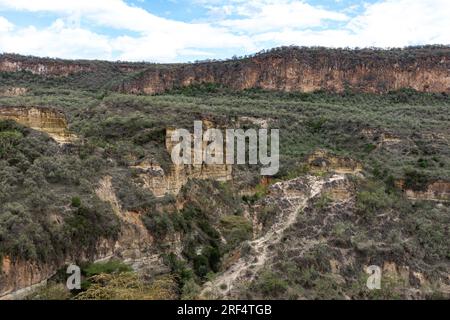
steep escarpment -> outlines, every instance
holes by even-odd
[[[310,92],[322,90],[333,92],[342,92],[348,90],[356,92],[383,93],[408,88],[423,92],[450,93],[450,48],[446,46],[426,46],[400,49],[339,49],[284,47],[262,52],[252,56],[223,61],[211,61],[182,64],[161,64],[49,59],[6,54],[0,56],[0,73],[9,73],[28,72],[35,76],[44,78],[53,77],[71,78],[64,81],[78,85],[83,82],[88,82],[91,89],[97,82],[101,82],[101,87],[132,94],[153,94],[193,85],[212,84],[223,86],[236,90],[242,90],[256,88],[267,90],[291,92]],[[104,78],[114,78],[113,81],[104,81]]]
[[[77,60],[73,61],[69,60],[29,57],[12,54],[4,54],[0,56],[0,72],[6,72],[13,73],[22,71],[41,76],[63,76],[65,77],[74,74],[86,72],[96,72],[99,68],[99,61]],[[112,65],[122,72],[127,73],[139,71],[143,69],[144,64],[136,63],[124,63],[120,62],[116,63],[100,62],[100,64],[107,64]]]
[[[80,246],[76,251],[66,253],[54,260],[45,262],[21,259],[17,257],[4,256],[1,260],[0,267],[0,299],[20,299],[40,286],[45,285],[46,281],[67,265],[75,262],[100,261],[118,258],[130,265],[135,269],[140,270],[146,268],[146,272],[164,268],[160,255],[161,253],[155,245],[155,240],[144,225],[138,212],[134,212],[123,209],[116,195],[110,175],[99,180],[95,192],[96,196],[109,207],[110,219],[117,217],[120,227],[117,237],[103,237],[97,240],[93,248],[88,249]],[[171,249],[179,246],[179,239],[176,235],[172,235],[169,241]]]
[[[253,57],[222,62],[206,62],[161,68],[152,67],[132,79],[125,82],[117,89],[125,93],[143,93],[150,94],[159,93],[176,88],[207,83],[222,85],[237,90],[256,88],[292,92],[311,92],[321,90],[336,92],[351,90],[359,92],[382,93],[409,87],[418,91],[439,93],[450,92],[450,47],[428,48],[414,48],[386,50],[352,50],[313,48],[293,48],[283,48],[260,54]]]

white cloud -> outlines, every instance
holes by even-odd
[[[71,58],[89,58],[112,59],[112,49],[107,37],[93,33],[87,30],[70,28],[65,28],[63,20],[58,20],[49,27],[44,29],[38,29],[32,26],[16,30],[0,37],[0,51],[7,52],[16,52],[26,54],[41,56],[47,56]]]
[[[233,30],[244,32],[255,33],[285,28],[296,29],[311,28],[325,25],[327,21],[346,21],[350,18],[342,13],[324,9],[310,5],[302,1],[265,1],[264,3],[258,2],[254,3],[250,2],[236,7],[236,12],[240,15],[245,17],[241,19],[229,19],[219,23],[224,26],[229,27]]]
[[[6,32],[11,31],[13,28],[13,24],[9,22],[6,18],[0,16],[0,34]]]
[[[0,8],[12,10],[39,12],[51,12],[59,14],[66,20],[74,21],[80,16],[84,23],[75,23],[70,26],[66,24],[58,28],[52,27],[40,30],[30,27],[11,34],[0,41],[0,51],[13,51],[22,53],[55,56],[72,57],[81,54],[80,58],[107,58],[111,59],[173,61],[187,50],[202,50],[222,48],[232,48],[251,51],[256,49],[251,40],[247,36],[234,34],[225,28],[204,23],[188,23],[162,18],[152,14],[143,9],[131,6],[121,0],[72,0],[64,1],[38,0],[0,0]],[[81,28],[76,25],[85,25],[84,20],[89,21],[90,25],[99,25],[121,30],[139,32],[138,36],[128,36],[106,37]],[[100,56],[90,56],[95,53]],[[43,41],[38,45],[37,40]],[[53,41],[46,45],[46,41]],[[29,38],[34,41],[28,42]]]
[[[351,21],[348,28],[356,35],[358,41],[361,45],[386,46],[390,47],[397,46],[402,46],[427,43],[437,43],[450,44],[450,1],[446,0],[387,0],[367,6],[365,12]]]
[[[257,43],[281,45],[295,44],[300,45],[317,45],[335,47],[367,47],[371,46],[382,47],[401,47],[410,45],[429,44],[450,44],[450,1],[444,0],[386,0],[373,4],[366,5],[363,13],[349,20],[344,27],[334,29],[316,30],[312,28],[288,28],[281,30],[260,33],[253,38]]]
[[[225,2],[217,0],[191,0],[210,10],[213,18],[201,23],[190,23],[163,18],[121,0],[70,0],[64,1],[42,0],[0,0],[0,10],[35,12],[51,12],[60,17],[47,27],[18,27],[0,15],[0,51],[68,58],[85,58],[135,60],[147,60],[165,62],[182,60],[186,57],[211,58],[217,57],[213,52],[251,53],[260,49],[281,45],[317,45],[337,47],[374,46],[389,47],[433,43],[450,44],[450,0],[381,0],[373,4],[366,4],[361,14],[355,16],[354,3],[340,12],[309,4],[306,0],[230,0]],[[96,26],[114,29],[116,33],[100,34],[93,31]],[[137,33],[131,36],[129,31]],[[76,22],[80,17],[81,23]]]

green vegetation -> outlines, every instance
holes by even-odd
[[[253,233],[253,229],[252,224],[249,220],[244,217],[240,216],[229,215],[221,218],[220,222],[221,228],[221,232],[227,242],[227,247],[231,249],[235,247],[244,241],[252,239]]]
[[[77,298],[170,298],[175,296],[187,299],[196,298],[203,283],[227,266],[225,262],[236,252],[246,252],[245,241],[251,239],[254,231],[246,213],[254,213],[265,231],[274,221],[279,209],[263,202],[268,190],[266,185],[261,183],[257,168],[245,166],[234,166],[232,183],[190,180],[177,197],[156,198],[143,185],[139,169],[131,168],[144,161],[160,164],[166,172],[171,162],[165,147],[165,130],[169,125],[191,129],[195,120],[206,118],[221,124],[252,126],[241,117],[265,118],[271,128],[280,128],[281,169],[274,180],[289,179],[309,173],[304,158],[318,147],[360,161],[364,167],[364,179],[355,179],[354,207],[334,208],[332,196],[325,194],[315,200],[310,212],[301,215],[295,229],[288,230],[282,246],[276,250],[278,263],[271,271],[265,270],[250,287],[249,297],[280,298],[341,298],[350,291],[357,298],[370,298],[367,292],[351,291],[351,285],[363,280],[353,277],[360,271],[359,267],[373,261],[380,264],[386,255],[401,266],[411,261],[430,264],[431,274],[440,272],[449,258],[449,209],[447,203],[440,206],[423,201],[409,202],[397,187],[396,180],[403,180],[405,188],[422,192],[431,180],[450,180],[450,151],[448,131],[450,99],[446,94],[419,93],[409,89],[380,95],[346,92],[335,94],[322,92],[306,93],[287,93],[250,90],[235,92],[217,85],[202,85],[176,89],[171,92],[155,96],[127,95],[109,91],[110,86],[132,76],[98,63],[103,77],[94,76],[88,72],[66,77],[38,77],[28,73],[0,74],[2,85],[27,86],[26,95],[0,98],[0,106],[51,106],[66,113],[71,131],[81,138],[75,145],[61,147],[47,135],[8,121],[0,121],[0,257],[57,264],[74,255],[93,258],[100,240],[119,238],[121,223],[110,204],[98,198],[99,180],[110,175],[120,209],[138,214],[170,270],[170,277],[144,282],[118,262],[95,264],[84,269],[85,275],[92,278],[90,288]],[[340,249],[355,252],[355,266],[342,266],[345,283],[331,271],[329,260],[339,260]],[[301,237],[309,241],[311,234],[327,243],[299,256],[294,250],[305,245],[294,240]],[[58,296],[60,288],[52,288],[42,297]],[[407,53],[386,51],[386,55],[400,55],[407,59]],[[128,284],[132,289],[128,296],[120,287]],[[179,254],[175,255],[173,244],[179,245]],[[382,139],[387,136],[395,137],[387,142]],[[240,191],[252,195],[240,196]],[[341,210],[331,215],[329,210]],[[386,291],[378,297],[388,297]]]
[[[134,272],[125,272],[114,274],[102,274],[91,277],[90,280],[92,283],[88,289],[75,296],[75,300],[173,300],[177,298],[177,288],[176,283],[172,277],[167,275],[156,278],[152,281],[148,282]]]
[[[119,261],[115,260],[109,260],[111,261],[94,263],[89,265],[85,268],[84,267],[83,272],[87,277],[91,277],[96,275],[105,274],[109,274],[126,272],[130,272],[133,270],[129,266]]]

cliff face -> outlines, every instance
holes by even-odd
[[[306,48],[289,47],[277,49],[248,58],[214,62],[203,62],[191,64],[181,64],[163,65],[144,63],[111,62],[79,60],[73,61],[67,60],[27,57],[10,54],[0,55],[0,72],[15,72],[26,71],[41,76],[66,76],[83,72],[96,74],[100,77],[105,77],[101,70],[105,65],[121,74],[138,73],[130,79],[126,79],[113,89],[126,93],[140,93],[151,94],[160,93],[175,88],[204,83],[211,83],[225,86],[237,90],[257,88],[290,92],[310,92],[320,90],[341,92],[347,89],[359,92],[382,93],[409,87],[418,91],[440,93],[450,93],[450,47],[416,47],[389,50],[367,49],[356,50],[344,49]]]
[[[187,183],[189,179],[198,179],[202,180],[207,179],[211,179],[219,181],[228,181],[232,179],[232,165],[208,165],[204,164],[198,165],[194,164],[190,165],[179,165],[171,164],[168,172],[166,172],[157,164],[144,162],[134,168],[141,171],[140,177],[144,183],[145,187],[152,191],[153,194],[157,197],[162,197],[167,194],[177,195],[183,186]],[[166,148],[169,154],[171,153],[174,146],[175,146],[171,139],[174,129],[172,128],[166,128]],[[204,142],[204,147],[206,146],[206,142]]]
[[[409,199],[416,200],[428,200],[435,201],[450,202],[450,182],[443,180],[438,180],[430,182],[421,190],[414,190],[405,186],[405,180],[397,180],[396,183],[397,187],[401,189]]]
[[[339,92],[349,89],[360,92],[380,93],[405,88],[411,88],[419,91],[439,93],[443,92],[450,93],[450,48],[444,48],[434,51],[424,52],[419,49],[405,49],[405,51],[359,50],[304,49],[292,48],[259,55],[252,58],[232,61],[189,64],[185,65],[179,65],[169,68],[151,68],[132,80],[123,83],[119,90],[126,93],[141,93],[150,94],[159,93],[175,88],[204,83],[213,83],[239,90],[254,88],[292,92],[310,92],[320,90]]]
[[[46,76],[67,76],[82,72],[97,72],[99,64],[106,64],[116,68],[121,72],[126,73],[130,73],[142,70],[148,65],[142,63],[112,62],[80,60],[76,61],[56,59],[42,58],[27,57],[11,54],[0,55],[0,72],[19,72],[24,71],[29,72],[35,75]]]
[[[6,57],[4,56],[0,58],[0,72],[16,72],[25,71],[30,72],[37,75],[51,75],[66,76],[70,74],[75,73],[86,71],[93,71],[93,67],[89,64],[73,63],[66,63],[54,61],[23,61],[17,60],[11,57]]]
[[[67,122],[64,114],[55,110],[49,108],[35,107],[4,107],[0,106],[0,119],[8,119],[13,120],[25,126],[27,126],[35,130],[41,131],[46,133],[60,144],[69,143],[75,139],[76,137],[69,132]]]

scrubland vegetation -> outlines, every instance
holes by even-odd
[[[25,260],[51,263],[79,250],[92,257],[99,239],[119,237],[120,225],[109,204],[101,201],[95,191],[99,180],[106,175],[112,176],[114,187],[122,209],[140,213],[143,224],[155,238],[170,272],[152,279],[142,279],[126,267],[110,265],[92,265],[83,271],[90,284],[79,293],[66,296],[81,299],[155,299],[196,298],[202,284],[224,268],[224,263],[236,249],[253,236],[253,226],[242,212],[265,195],[264,187],[257,188],[253,196],[239,196],[239,190],[256,187],[260,181],[255,169],[238,165],[234,170],[235,184],[210,181],[190,181],[178,196],[184,200],[184,209],[176,209],[174,197],[156,198],[141,185],[134,183],[137,173],[130,167],[147,158],[167,168],[171,162],[164,145],[166,126],[192,128],[194,120],[207,118],[219,123],[237,123],[242,116],[266,119],[271,127],[280,129],[281,152],[281,168],[275,179],[288,179],[305,173],[304,158],[318,147],[362,162],[367,180],[357,182],[355,216],[344,216],[322,234],[329,242],[301,261],[292,260],[280,249],[280,262],[272,269],[265,270],[246,292],[249,297],[278,298],[341,298],[347,295],[363,298],[391,298],[394,291],[386,289],[374,297],[351,286],[365,278],[355,270],[344,271],[354,274],[352,282],[342,285],[321,262],[337,254],[337,248],[351,249],[378,257],[387,254],[400,261],[406,257],[426,263],[430,268],[445,269],[450,257],[448,203],[440,206],[424,201],[408,201],[394,183],[401,178],[411,189],[422,190],[429,181],[450,179],[450,150],[449,146],[450,98],[445,94],[428,94],[405,90],[382,95],[343,93],[282,93],[253,90],[235,92],[215,85],[200,85],[153,96],[132,96],[106,91],[111,74],[106,66],[103,81],[81,74],[68,79],[40,78],[27,73],[0,74],[2,85],[26,86],[29,90],[24,96],[0,97],[0,106],[50,106],[65,112],[70,130],[81,138],[75,145],[61,147],[46,135],[9,121],[0,121],[0,259],[6,256]],[[183,245],[180,257],[165,249],[165,239],[175,233],[181,234]],[[328,198],[320,198],[314,208],[317,217],[323,217],[330,203]],[[270,225],[274,209],[269,207],[258,213],[261,221]],[[42,298],[61,294],[61,288],[51,287],[40,293]],[[312,215],[305,215],[303,226],[321,225],[322,221],[310,220]],[[394,137],[393,142],[384,142],[385,136]]]

